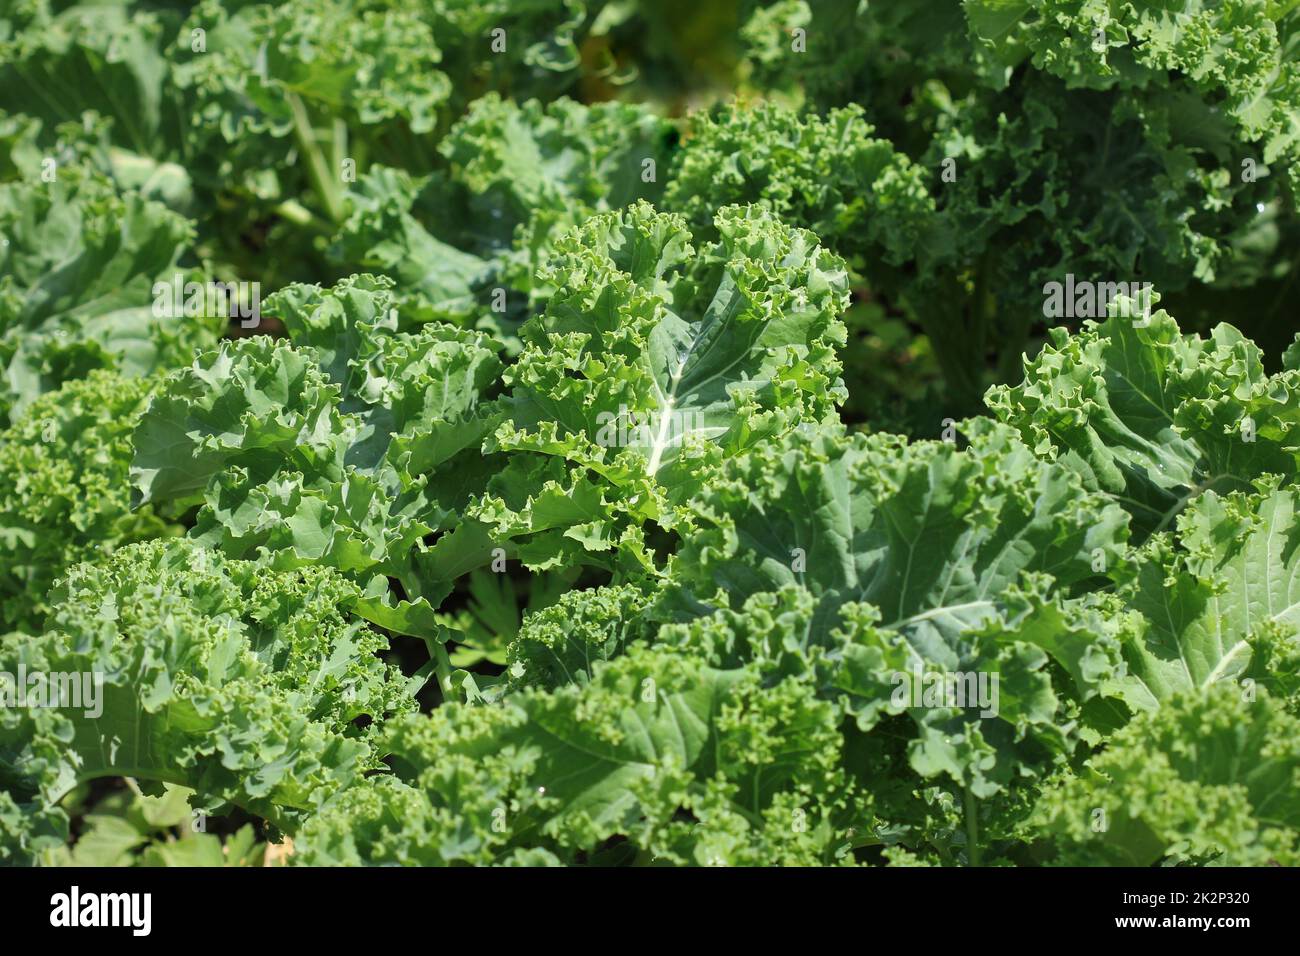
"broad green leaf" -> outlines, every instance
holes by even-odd
[[[1210,491],[1191,504],[1179,520],[1177,538],[1162,536],[1141,549],[1136,578],[1120,591],[1125,603],[1143,616],[1142,635],[1125,646],[1125,656],[1135,685],[1132,699],[1144,709],[1155,709],[1175,694],[1201,692],[1217,682],[1233,683],[1248,676],[1259,679],[1258,645],[1278,641],[1294,644],[1300,629],[1300,530],[1297,522],[1295,493],[1266,480],[1257,494],[1221,497]]]
[[[675,508],[727,459],[764,437],[830,418],[843,395],[835,353],[844,333],[838,317],[846,302],[846,275],[842,261],[822,249],[810,233],[786,227],[759,207],[730,207],[717,214],[718,240],[694,254],[683,220],[638,202],[625,211],[596,216],[557,243],[557,253],[541,276],[556,289],[544,312],[523,328],[524,351],[504,377],[513,390],[503,408],[508,416],[485,448],[511,453],[511,468],[474,512],[501,540],[553,531],[591,552],[618,550],[635,564],[649,565],[639,533],[648,520],[673,528]],[[536,567],[557,553],[546,543],[526,563]]]

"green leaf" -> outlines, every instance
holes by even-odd
[[[1204,491],[1246,491],[1265,473],[1293,475],[1300,463],[1300,380],[1294,371],[1266,374],[1259,349],[1231,326],[1219,325],[1209,338],[1180,334],[1174,321],[1161,310],[1146,323],[1114,316],[1102,324],[1088,323],[1077,336],[1055,331],[1052,344],[1026,366],[1022,384],[991,389],[986,401],[999,418],[1015,426],[1037,453],[1077,471],[1087,487],[1113,494],[1131,514],[1135,530],[1142,534],[1168,527],[1188,502]]]
[[[42,182],[39,170],[25,171],[27,182],[0,183],[0,295],[0,415],[12,417],[45,392],[99,367],[137,376],[189,360],[195,348],[210,344],[226,316],[170,316],[158,310],[156,284],[186,279],[187,271],[178,266],[194,237],[190,223],[160,204],[131,193],[119,194],[106,179],[82,167],[57,169],[53,182]]]
[[[227,344],[167,378],[137,429],[132,477],[140,503],[161,499],[203,503],[192,536],[233,556],[265,556],[279,569],[319,564],[337,568],[370,586],[376,574],[399,578],[411,603],[392,605],[371,589],[361,607],[383,626],[406,632],[426,627],[432,608],[421,602],[423,583],[415,571],[425,535],[454,527],[462,502],[487,479],[477,447],[494,420],[481,401],[500,369],[490,340],[480,334],[434,324],[414,333],[396,332],[389,280],[359,275],[328,289],[293,285],[266,300],[265,311],[280,318],[291,335],[288,342],[255,337]],[[428,581],[429,593],[439,599],[437,579]]]
[[[551,694],[525,690],[497,706],[474,708],[452,705],[394,727],[391,742],[396,776],[345,793],[305,828],[296,842],[295,862],[432,864],[505,862],[544,851],[567,860],[594,853],[613,835],[624,835],[636,850],[666,863],[743,864],[764,858],[807,863],[828,857],[830,821],[849,791],[834,763],[839,740],[835,708],[814,699],[797,679],[777,687],[762,686],[752,672],[716,670],[669,650],[636,649],[594,668],[591,683],[560,688]],[[695,820],[681,820],[679,808],[689,810]]]
[[[542,275],[556,290],[543,313],[522,330],[526,348],[504,378],[513,388],[505,408],[510,417],[485,447],[509,452],[515,461],[544,457],[537,465],[511,463],[511,481],[498,480],[474,513],[502,539],[556,529],[591,553],[615,549],[634,564],[650,565],[639,531],[647,520],[669,529],[676,523],[672,508],[705,484],[721,462],[766,436],[831,417],[843,395],[835,349],[842,341],[847,279],[842,261],[823,250],[809,232],[787,228],[759,207],[730,207],[717,214],[720,239],[694,256],[683,220],[638,202],[625,211],[595,217],[557,243],[557,254]],[[539,554],[525,560],[530,567],[546,566]],[[557,557],[552,545],[541,544],[547,560]]]
[[[37,399],[11,428],[0,432],[0,569],[0,630],[40,631],[50,607],[46,597],[58,577],[79,561],[101,558],[130,542],[176,532],[148,507],[132,514],[127,476],[132,453],[130,436],[156,383],[152,380],[126,378],[103,370],[93,370],[86,379],[67,383],[59,390]]]
[[[1240,690],[1224,684],[1202,692],[1176,695],[1157,711],[1141,717],[1120,732],[1085,774],[1065,780],[1059,790],[1049,793],[1038,810],[1038,822],[1054,837],[1059,861],[1069,865],[1149,866],[1158,862],[1239,866],[1296,865],[1300,806],[1296,785],[1300,777],[1300,725],[1268,696],[1247,700]]]
[[[379,758],[368,743],[374,730],[359,731],[353,722],[364,715],[378,726],[386,716],[412,708],[405,680],[376,657],[387,641],[352,618],[358,590],[327,568],[278,573],[251,562],[232,561],[183,540],[130,545],[101,566],[79,565],[61,583],[48,631],[42,638],[11,637],[1,646],[5,673],[71,674],[97,680],[59,707],[0,708],[0,774],[8,787],[52,808],[78,783],[108,775],[189,786],[213,807],[227,801],[283,826],[376,766]]]
[[[1140,706],[1152,710],[1176,694],[1203,691],[1213,683],[1262,678],[1257,657],[1261,643],[1293,642],[1300,631],[1300,536],[1294,491],[1278,488],[1278,479],[1261,482],[1259,494],[1221,497],[1210,491],[1192,503],[1180,518],[1176,542],[1162,535],[1141,550],[1136,577],[1120,591],[1126,605],[1144,616],[1143,634],[1124,647],[1131,675],[1137,685],[1131,698]]]

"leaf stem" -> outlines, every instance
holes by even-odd
[[[273,211],[284,220],[327,236],[332,236],[335,232],[325,221],[294,199],[287,199],[273,207]]]
[[[292,113],[295,138],[307,161],[308,173],[314,189],[324,204],[331,220],[337,223],[343,219],[343,205],[339,190],[329,170],[327,161],[319,145],[307,110],[301,99],[296,93],[286,92],[286,100]]]
[[[958,301],[955,291],[931,288],[916,292],[907,297],[906,304],[929,341],[952,400],[956,403],[953,417],[962,417],[969,411],[979,408],[982,395],[977,381],[972,372],[973,364],[970,360],[969,336],[972,331],[968,324],[959,335],[953,335],[952,329],[945,327],[946,310],[951,302]]]
[[[432,636],[426,636],[424,640],[430,656],[437,678],[438,685],[444,702],[451,700],[454,692],[454,686],[452,680],[452,673],[454,669],[446,649],[445,641]]]

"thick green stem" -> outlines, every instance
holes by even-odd
[[[308,175],[314,189],[324,205],[331,220],[337,223],[343,219],[343,203],[337,177],[331,173],[327,160],[320,148],[307,110],[300,97],[295,93],[286,93],[286,99],[292,113],[295,139],[307,162]]]
[[[444,701],[452,700],[454,693],[454,687],[452,676],[454,668],[450,661],[444,641],[432,636],[426,636],[424,640],[430,656],[430,661],[437,676],[438,686]]]
[[[435,648],[434,663],[439,685],[444,701],[452,699],[454,692],[452,677],[453,668],[444,642],[435,642]]]
[[[281,202],[274,207],[276,214],[286,221],[326,236],[334,236],[334,229],[322,219],[316,215],[296,200],[290,199]]]
[[[911,310],[928,339],[947,386],[949,394],[957,405],[955,417],[960,417],[978,405],[981,396],[977,378],[972,376],[972,358],[969,345],[962,335],[954,335],[952,327],[945,327],[941,310],[947,308],[948,303],[957,301],[956,297],[948,297],[932,290],[908,299]],[[933,303],[936,298],[947,299],[940,307]]]

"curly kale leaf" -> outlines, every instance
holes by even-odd
[[[1300,461],[1300,377],[1294,369],[1267,375],[1259,348],[1230,325],[1219,325],[1208,338],[1181,334],[1174,320],[1161,310],[1146,320],[1114,316],[1102,323],[1087,322],[1077,335],[1054,330],[1051,345],[1026,364],[1022,383],[992,388],[986,399],[995,416],[1017,428],[1037,454],[1076,470],[1088,488],[1109,493],[1129,511],[1135,531],[1145,534],[1168,526],[1188,502],[1204,491],[1249,491],[1263,474],[1295,475]]]
[[[419,319],[476,320],[481,326],[514,336],[527,309],[544,300],[550,289],[535,278],[562,233],[595,213],[622,207],[636,199],[658,199],[673,137],[672,126],[643,106],[615,103],[584,105],[562,98],[543,105],[535,99],[518,104],[491,93],[473,102],[437,145],[445,167],[426,177],[413,177],[400,169],[372,166],[346,196],[348,215],[331,250],[334,258],[347,266],[380,271],[400,280],[402,314]]]
[[[767,205],[781,220],[805,225],[857,269],[872,274],[877,257],[895,266],[913,258],[934,206],[921,171],[887,141],[876,138],[859,105],[830,111],[825,118],[772,104],[745,106],[733,104],[694,116],[690,135],[675,158],[672,177],[664,198],[664,207],[685,216],[696,238],[717,238],[712,232],[714,211],[726,205],[755,202]]]
[[[1256,697],[1225,683],[1205,692],[1179,694],[1118,732],[1108,746],[1084,771],[1043,796],[1034,822],[1051,841],[1055,861],[1068,865],[1149,866],[1159,862],[1227,866],[1295,865],[1300,859],[1297,837],[1300,817],[1300,723],[1262,690]]]
[[[104,557],[124,544],[168,533],[170,527],[148,508],[131,512],[128,473],[132,455],[131,434],[153,391],[154,380],[126,378],[96,369],[86,379],[69,383],[35,401],[12,427],[0,433],[0,630],[40,631],[50,607],[46,594],[71,565]]]
[[[16,674],[28,674],[26,706],[0,707],[0,777],[12,799],[48,816],[76,784],[104,776],[131,776],[154,784],[171,783],[193,788],[211,810],[231,803],[291,831],[306,813],[380,764],[370,740],[386,717],[414,707],[407,680],[377,657],[387,641],[354,615],[361,591],[327,567],[277,572],[257,563],[227,559],[184,539],[129,545],[103,564],[73,567],[55,593],[48,633],[39,638],[10,635],[0,644],[7,702],[17,704]],[[95,680],[94,690],[60,699],[61,707],[40,706],[54,701],[51,675]],[[48,678],[33,686],[30,674]]]
[[[22,169],[22,180],[0,184],[0,380],[0,422],[19,413],[40,395],[100,367],[138,376],[188,361],[196,348],[211,344],[226,319],[201,310],[199,315],[172,315],[157,308],[156,282],[171,283],[189,272],[180,266],[194,239],[191,223],[159,203],[131,191],[120,191],[112,181],[86,166],[54,167],[48,182],[39,168]]]
[[[753,866],[761,861],[803,864],[835,863],[836,838],[849,819],[869,805],[841,765],[842,721],[835,705],[817,698],[806,675],[765,681],[755,668],[717,669],[704,660],[672,649],[637,646],[612,659],[593,663],[589,681],[544,690],[527,688],[490,707],[453,706],[391,724],[388,740],[397,779],[384,778],[342,794],[299,834],[295,862],[435,865],[539,860]]]
[[[695,254],[683,220],[639,202],[620,212],[598,215],[561,239],[542,278],[556,289],[542,314],[523,327],[524,350],[503,377],[512,390],[502,404],[506,419],[484,448],[508,452],[509,463],[470,512],[498,540],[516,541],[526,564],[539,569],[562,563],[626,563],[633,569],[651,570],[656,561],[645,539],[647,530],[675,528],[681,503],[705,484],[721,463],[764,437],[832,418],[844,394],[835,353],[845,334],[839,316],[848,300],[844,262],[821,247],[811,233],[785,226],[760,207],[727,207],[715,219],[720,238]]]
[[[792,586],[809,591],[816,609],[785,650],[794,655],[831,654],[840,662],[824,680],[846,696],[862,730],[871,730],[885,715],[914,711],[919,733],[909,759],[923,777],[945,773],[980,796],[990,796],[1037,767],[1040,773],[1078,744],[1080,706],[1096,698],[1124,699],[1121,643],[1129,618],[1108,618],[1074,597],[1123,564],[1126,532],[1123,511],[1103,494],[1086,492],[1068,468],[1040,463],[1007,429],[970,422],[971,445],[964,451],[947,442],[913,442],[891,435],[845,438],[832,433],[793,434],[783,441],[766,443],[730,461],[691,504],[695,527],[669,565],[667,585],[654,613],[662,619],[684,619],[741,607],[756,595]],[[1000,704],[995,715],[918,705],[895,698],[898,674],[1000,674]]]
[[[192,536],[233,556],[263,556],[280,569],[323,563],[364,582],[383,574],[399,579],[412,601],[427,593],[435,603],[446,593],[455,574],[442,569],[428,579],[416,573],[425,537],[454,525],[463,502],[483,484],[493,465],[477,451],[494,418],[481,402],[500,370],[492,341],[478,333],[433,324],[413,333],[398,332],[389,279],[358,275],[327,289],[296,284],[269,297],[263,309],[285,323],[288,342],[259,336],[226,343],[165,378],[136,432],[132,479],[139,504],[159,500],[202,504]],[[427,612],[422,626],[378,617],[375,621],[425,636],[429,630]]]
[[[1178,519],[1177,536],[1157,535],[1139,552],[1135,576],[1119,590],[1126,606],[1142,614],[1142,627],[1124,649],[1131,678],[1138,686],[1128,698],[1144,709],[1154,709],[1175,694],[1201,691],[1215,683],[1248,680],[1286,691],[1270,671],[1269,662],[1295,645],[1300,629],[1300,529],[1297,519],[1295,490],[1279,487],[1278,477],[1260,480],[1258,493],[1222,497],[1211,491],[1196,499]]]

